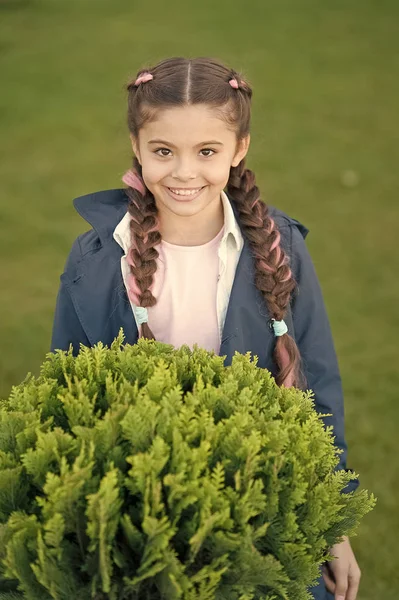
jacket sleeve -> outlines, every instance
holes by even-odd
[[[291,226],[291,267],[298,286],[291,303],[295,338],[302,357],[304,373],[307,380],[307,388],[313,390],[316,410],[320,413],[332,413],[332,417],[322,417],[326,426],[333,425],[334,442],[336,446],[344,451],[339,456],[340,461],[336,469],[346,469],[347,449],[344,432],[344,404],[341,378],[330,326],[320,286],[314,266],[304,240],[307,231],[301,233],[299,227]],[[342,490],[345,494],[354,491],[359,485],[359,479],[354,479]]]
[[[74,271],[81,258],[81,254],[79,238],[76,238],[66,262],[64,272],[60,278],[60,284],[57,296],[53,325],[50,353],[58,349],[69,351],[70,344],[72,344],[74,357],[78,354],[80,347],[80,343],[86,346],[90,346],[90,343],[83,328],[73,303],[68,288],[68,277],[67,272]]]

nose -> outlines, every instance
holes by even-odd
[[[181,159],[176,162],[172,175],[173,178],[183,182],[184,181],[188,181],[196,178],[197,176],[194,164],[190,159]]]

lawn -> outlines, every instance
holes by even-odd
[[[334,335],[344,385],[349,465],[360,473],[362,485],[375,493],[379,504],[366,519],[352,544],[363,574],[358,600],[396,600],[399,592],[397,536],[399,529],[399,458],[396,428],[398,421],[399,357],[398,208],[399,4],[392,0],[271,0],[178,2],[111,0],[0,0],[0,354],[0,394],[1,398],[30,371],[36,373],[49,347],[59,276],[74,238],[89,227],[73,210],[72,198],[92,191],[121,186],[120,177],[132,159],[126,127],[124,84],[139,68],[167,56],[216,56],[244,73],[254,88],[252,143],[248,161],[256,174],[264,199],[302,222],[311,230],[307,240],[321,282]]]

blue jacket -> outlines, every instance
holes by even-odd
[[[80,343],[90,347],[100,341],[109,346],[122,326],[125,336],[125,343],[132,344],[137,342],[138,332],[121,273],[121,258],[123,251],[113,237],[113,230],[126,213],[128,199],[123,189],[101,191],[74,199],[75,210],[94,228],[79,236],[74,242],[61,277],[56,306],[51,345],[52,352],[56,349],[68,350],[70,343],[76,356]],[[299,291],[293,295],[285,320],[290,335],[294,337],[301,353],[308,388],[314,391],[316,410],[323,413],[332,413],[332,417],[323,417],[324,424],[334,426],[335,445],[344,451],[340,456],[340,463],[337,468],[346,468],[347,447],[344,435],[344,410],[341,380],[329,323],[318,279],[304,240],[309,230],[305,226],[276,208],[270,207],[270,212],[279,227],[283,247],[291,259],[291,266]],[[275,339],[268,323],[268,310],[261,294],[254,284],[254,266],[249,244],[244,235],[244,245],[236,270],[221,341],[220,355],[226,355],[225,364],[230,365],[235,351],[242,353],[250,352],[258,357],[258,367],[269,369],[274,376],[276,371],[272,356]],[[360,482],[353,479],[344,491],[349,492],[357,488]]]

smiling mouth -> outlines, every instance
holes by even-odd
[[[203,187],[191,188],[178,188],[168,187],[169,190],[174,194],[187,197],[193,196],[202,190],[205,186],[201,186]]]

